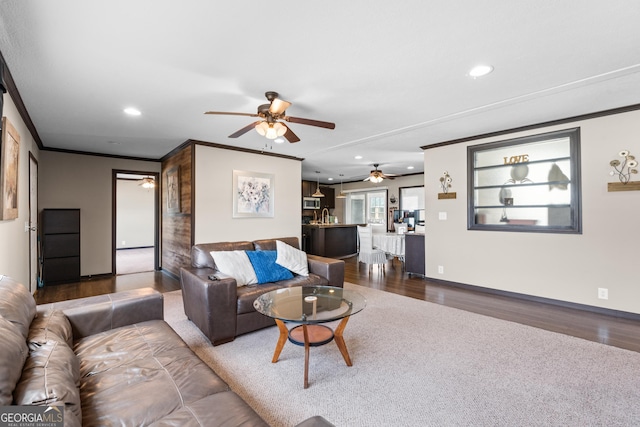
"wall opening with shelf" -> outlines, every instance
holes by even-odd
[[[468,147],[468,230],[479,230],[572,233],[581,233],[580,172],[580,139],[579,128],[564,130]]]

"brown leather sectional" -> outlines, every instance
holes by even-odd
[[[249,287],[245,286],[237,287],[236,280],[231,277],[212,281],[209,276],[218,272],[210,251],[257,250],[276,250],[276,239],[299,249],[298,237],[286,237],[284,238],[257,240],[252,242],[246,241],[196,244],[192,247],[191,254],[192,268],[181,268],[180,274],[185,312],[187,316],[209,339],[215,346],[234,340],[236,336],[274,325],[274,320],[255,311],[253,303],[258,296],[275,289],[286,287],[319,285],[343,287],[344,281],[344,261],[307,254],[309,273],[307,277],[296,275],[291,279]]]
[[[0,406],[17,405],[47,405],[63,407],[65,426],[103,426],[107,425],[142,426],[267,426],[266,422],[193,352],[163,319],[163,295],[149,288],[37,306],[32,296],[23,285],[6,276],[0,276]],[[314,417],[303,422],[304,426],[331,426],[321,417]]]

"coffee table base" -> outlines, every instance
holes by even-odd
[[[325,345],[334,339],[334,331],[328,327],[323,325],[300,325],[291,329],[288,334],[288,338],[290,342],[296,345],[303,346],[305,345],[304,330],[305,326],[306,326],[308,336],[309,346],[313,347]]]
[[[308,388],[309,350],[311,346],[318,346],[326,344],[334,340],[340,351],[347,366],[353,366],[343,337],[343,333],[349,318],[348,316],[342,319],[335,331],[324,325],[309,325],[303,324],[296,327],[289,331],[283,321],[276,319],[275,320],[280,332],[280,334],[271,363],[276,363],[285,344],[288,338],[294,344],[304,346],[305,350],[304,389]]]

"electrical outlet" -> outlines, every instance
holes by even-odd
[[[126,246],[126,241],[124,240],[122,240],[122,246]]]
[[[607,300],[608,298],[608,289],[606,288],[598,288],[598,298],[601,299]]]
[[[444,274],[444,267],[440,265],[439,267],[438,265],[438,273],[440,274]]]

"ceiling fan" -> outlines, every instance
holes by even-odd
[[[383,181],[383,179],[393,179],[397,175],[393,174],[385,174],[380,170],[378,168],[379,164],[374,164],[372,165],[376,168],[375,169],[371,171],[369,176],[362,181],[369,181],[375,183],[379,183]]]
[[[254,117],[259,117],[262,119],[252,123],[229,135],[229,138],[236,138],[244,134],[253,129],[269,139],[274,139],[280,136],[284,136],[291,144],[300,141],[299,137],[285,124],[281,122],[283,121],[331,129],[336,128],[334,123],[302,118],[294,117],[285,115],[286,110],[291,104],[290,102],[280,99],[277,92],[269,91],[264,94],[270,103],[258,106],[257,113],[248,113],[226,112],[211,111],[205,112],[205,114],[220,115],[236,115]]]

